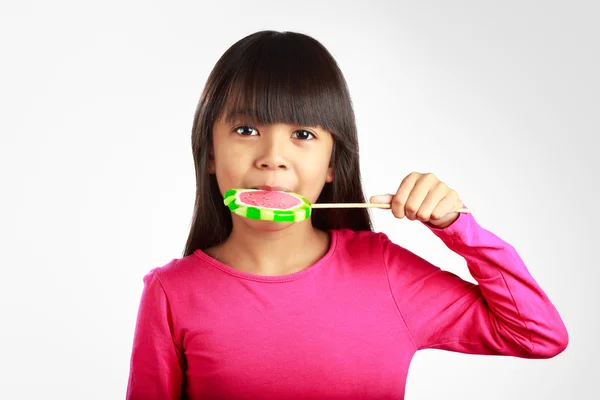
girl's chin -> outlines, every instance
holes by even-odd
[[[266,233],[271,232],[277,232],[282,231],[293,226],[306,222],[310,223],[310,219],[302,222],[277,222],[261,220],[257,220],[245,218],[234,214],[234,218],[237,219],[236,223],[240,223],[240,227],[245,226],[245,230],[257,231],[257,233],[262,232]]]
[[[275,232],[280,231],[289,227],[296,223],[292,222],[278,222],[258,220],[253,220],[247,219],[246,222],[249,227],[253,229],[258,231],[269,232]]]

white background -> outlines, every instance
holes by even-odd
[[[196,195],[190,137],[193,115],[202,87],[215,62],[228,47],[246,35],[265,28],[307,33],[323,43],[338,61],[350,86],[359,128],[364,186],[367,196],[393,191],[410,171],[432,172],[460,194],[480,224],[514,246],[563,316],[570,334],[569,348],[555,359],[539,360],[474,356],[431,350],[416,354],[408,376],[407,399],[596,399],[600,396],[598,283],[599,165],[594,139],[599,134],[599,8],[596,2],[470,1],[385,2],[307,1],[132,2],[24,1],[3,3],[0,9],[0,307],[0,399],[124,399],[135,320],[144,273],[182,255]],[[434,263],[470,280],[465,262],[418,222],[394,219],[388,210],[373,210],[376,229]]]

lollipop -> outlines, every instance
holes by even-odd
[[[328,203],[312,204],[303,196],[295,193],[282,191],[274,191],[254,189],[230,189],[224,195],[224,203],[233,213],[249,219],[279,222],[299,222],[310,218],[312,208],[390,208],[390,204],[372,203]],[[462,213],[470,213],[470,210],[464,208],[455,211]]]
[[[230,189],[224,195],[224,203],[233,212],[239,215],[250,219],[271,221],[278,222],[300,222],[310,217],[311,213],[311,205],[309,201],[301,195],[289,192],[252,189]]]

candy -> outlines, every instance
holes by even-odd
[[[309,201],[301,195],[289,192],[252,189],[230,189],[224,195],[224,203],[233,213],[249,219],[279,222],[299,222],[305,220],[311,216],[311,205]]]

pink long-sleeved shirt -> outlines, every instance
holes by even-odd
[[[450,227],[443,229],[430,228],[450,249],[464,258],[477,286],[443,270],[389,240],[384,233],[331,230],[331,246],[326,255],[310,268],[287,276],[259,276],[239,271],[217,261],[201,251],[153,269],[146,275],[135,332],[127,394],[129,400],[222,399],[403,399],[410,360],[418,349],[434,348],[470,354],[504,355],[528,358],[550,358],[562,352],[568,344],[567,331],[556,309],[528,271],[514,248],[479,225],[471,214],[462,214]]]

